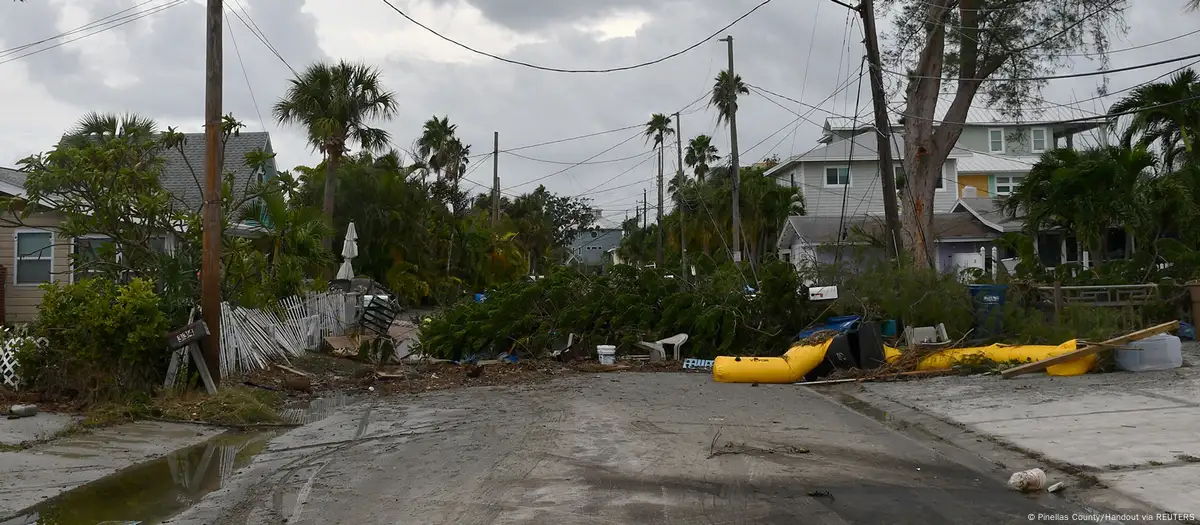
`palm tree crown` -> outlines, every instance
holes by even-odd
[[[663,147],[665,137],[670,136],[674,134],[671,118],[665,114],[655,113],[645,125],[644,137],[648,143],[652,143],[654,147]]]
[[[335,64],[317,63],[311,65],[291,81],[284,97],[275,104],[273,112],[279,124],[299,124],[305,128],[309,144],[324,155],[326,172],[323,202],[323,210],[327,224],[333,224],[338,168],[351,142],[368,152],[385,150],[390,141],[389,132],[368,125],[369,121],[394,117],[398,104],[394,94],[383,88],[378,70],[364,64],[341,61]],[[323,239],[327,249],[332,247],[332,234]]]
[[[731,80],[728,70],[722,70],[715,79],[709,105],[718,109],[718,122],[728,122],[730,116],[737,111],[736,95],[749,94],[748,88],[739,75],[734,75]]]
[[[709,171],[711,163],[719,159],[717,148],[711,144],[712,137],[703,134],[690,139],[685,150],[684,162],[690,168],[692,168],[698,180],[703,181],[704,177]]]
[[[418,154],[422,159],[427,167],[435,172],[439,179],[441,174],[452,162],[450,156],[452,145],[455,140],[457,126],[449,123],[448,117],[439,118],[434,116],[424,123],[422,134],[417,142]]]
[[[272,109],[279,124],[300,124],[306,128],[309,144],[328,157],[340,157],[348,151],[347,142],[353,142],[366,151],[383,151],[389,143],[389,134],[384,130],[366,125],[370,120],[394,117],[398,104],[394,94],[383,89],[378,70],[365,64],[341,61],[335,64],[317,63],[311,65],[291,81],[285,95]]]
[[[1196,129],[1200,124],[1200,95],[1200,78],[1193,69],[1185,69],[1172,77],[1170,81],[1143,85],[1133,90],[1124,98],[1111,107],[1110,114],[1123,114],[1135,112],[1121,138],[1126,148],[1132,148],[1134,136],[1140,136],[1139,145],[1148,146],[1157,142],[1162,151],[1164,162],[1170,167],[1181,150],[1193,155]]]

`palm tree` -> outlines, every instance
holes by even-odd
[[[659,268],[663,264],[663,230],[662,226],[663,210],[663,170],[665,138],[674,134],[671,118],[665,114],[655,113],[645,125],[644,137],[647,143],[652,143],[652,147],[657,147],[658,151],[658,205],[657,218],[659,225],[658,232],[658,251],[656,261]]]
[[[718,122],[728,122],[730,116],[734,114],[737,108],[736,95],[749,94],[748,88],[739,75],[735,75],[731,80],[728,70],[722,70],[715,79],[709,105],[718,109]]]
[[[442,168],[445,173],[445,179],[451,183],[451,189],[449,197],[453,213],[457,215],[462,210],[464,202],[460,202],[464,196],[460,196],[459,191],[460,181],[465,174],[469,163],[470,151],[470,146],[464,144],[456,137],[452,137],[444,149],[444,158],[442,162]]]
[[[1073,234],[1102,261],[1107,252],[1107,231],[1111,228],[1130,228],[1135,231],[1153,229],[1146,225],[1145,194],[1153,179],[1149,174],[1158,163],[1154,155],[1142,147],[1128,148],[1113,146],[1104,148],[1081,151],[1065,149],[1052,150],[1044,154],[1021,183],[1001,206],[1011,216],[1023,215],[1027,230],[1034,232],[1057,227]]]
[[[1140,136],[1139,145],[1148,146],[1157,142],[1161,148],[1166,166],[1172,166],[1180,148],[1179,144],[1189,157],[1195,153],[1193,141],[1200,125],[1200,101],[1195,100],[1200,96],[1200,78],[1194,70],[1186,69],[1173,76],[1169,82],[1161,82],[1140,86],[1110,108],[1110,114],[1120,114],[1134,112],[1132,120],[1121,138],[1126,148],[1132,148],[1134,136]]]
[[[275,104],[273,112],[279,124],[299,124],[306,128],[308,143],[324,156],[326,176],[324,181],[323,210],[327,224],[333,225],[338,169],[352,142],[364,151],[383,151],[391,140],[387,131],[367,125],[373,119],[390,119],[396,112],[398,103],[393,93],[385,90],[381,84],[379,71],[365,64],[340,61],[336,64],[316,63],[311,65],[290,82],[290,86],[282,99]],[[332,247],[332,234],[323,240],[326,249]]]
[[[449,123],[448,116],[440,118],[434,116],[424,123],[422,134],[417,142],[417,153],[423,163],[436,174],[436,180],[440,180],[443,170],[446,170],[453,161],[450,157],[452,153],[451,148],[456,139],[456,132],[457,126]]]
[[[712,137],[703,134],[690,139],[685,151],[684,162],[690,168],[692,168],[699,182],[703,182],[705,176],[709,171],[711,163],[719,159],[717,148],[711,144]]]
[[[158,124],[152,119],[134,114],[117,115],[92,112],[81,118],[67,134],[67,137],[77,139],[105,140],[138,135],[146,137],[154,135],[158,130]]]

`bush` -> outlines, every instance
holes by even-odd
[[[638,340],[651,340],[686,332],[690,339],[682,350],[686,356],[709,358],[716,355],[777,355],[784,351],[796,332],[812,319],[809,304],[799,293],[798,278],[788,263],[772,262],[753,270],[748,266],[725,265],[694,283],[666,277],[659,271],[620,265],[611,268],[607,275],[591,276],[563,267],[541,280],[509,283],[487,292],[485,302],[463,301],[453,305],[422,327],[420,342],[423,350],[431,355],[451,359],[513,351],[526,355],[539,355],[550,348],[552,340],[572,332],[577,336],[576,348],[589,350],[597,344],[613,344],[628,353]],[[758,275],[758,292],[752,295],[743,290]]]
[[[149,392],[165,372],[168,356],[164,339],[168,326],[151,282],[140,279],[121,285],[105,279],[89,279],[71,284],[54,283],[42,286],[45,291],[38,320],[33,324],[33,336],[46,338],[47,344],[39,347],[28,346],[17,353],[22,380],[27,387],[48,393],[82,400],[86,403],[120,398],[132,393]]]
[[[907,326],[932,326],[943,322],[951,338],[957,338],[967,333],[974,323],[974,306],[967,285],[959,281],[956,275],[926,268],[918,268],[907,264],[897,267],[895,263],[885,261],[848,276],[840,291],[835,313],[863,316],[864,320],[900,320]]]

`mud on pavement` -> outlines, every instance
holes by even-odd
[[[369,400],[277,438],[245,469],[171,524],[342,523],[486,524],[704,523],[1029,523],[1028,514],[1057,515],[1089,511],[1066,499],[1048,494],[1026,496],[1007,489],[999,475],[965,466],[921,442],[801,387],[716,384],[703,374],[606,374],[568,376],[542,384],[431,392],[417,396]]]

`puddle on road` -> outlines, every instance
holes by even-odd
[[[280,411],[280,416],[285,422],[293,424],[307,424],[312,423],[334,414],[359,400],[359,396],[353,396],[341,394],[332,396],[319,398],[308,401],[285,404]]]
[[[131,467],[67,492],[22,512],[16,517],[0,522],[1,525],[95,525],[99,523],[151,525],[160,523],[195,504],[206,494],[220,488],[234,472],[250,463],[252,458],[263,451],[271,438],[281,432],[226,433],[204,443],[170,453],[165,457]]]

